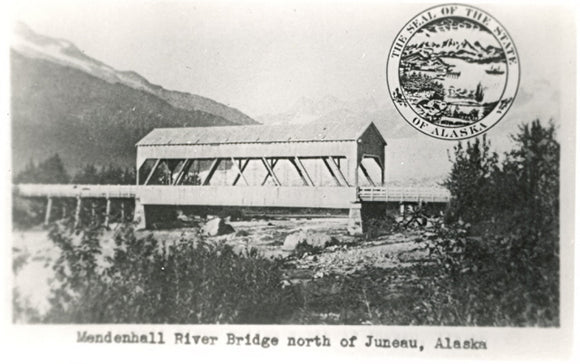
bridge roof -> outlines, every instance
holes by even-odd
[[[227,144],[246,143],[302,142],[356,141],[371,125],[376,128],[372,122],[367,122],[331,123],[317,123],[285,125],[256,125],[234,126],[198,127],[178,128],[161,128],[155,129],[138,142],[136,146],[185,145]]]

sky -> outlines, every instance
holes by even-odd
[[[152,82],[167,88],[203,95],[237,108],[251,116],[285,111],[301,97],[318,98],[330,95],[343,99],[374,98],[381,101],[389,97],[385,80],[386,55],[398,31],[414,16],[432,4],[415,3],[402,5],[373,1],[364,1],[355,3],[314,1],[285,2],[163,1],[33,1],[21,0],[12,6],[13,18],[24,22],[38,33],[72,41],[85,53],[118,69],[136,71]],[[532,87],[537,82],[557,79],[559,70],[554,65],[561,57],[560,40],[552,36],[560,25],[557,12],[531,6],[501,7],[492,3],[484,7],[509,30],[522,60],[522,87]]]

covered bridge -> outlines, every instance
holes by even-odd
[[[257,186],[356,187],[360,185],[381,186],[385,180],[385,140],[373,122],[343,124],[337,123],[316,123],[301,125],[263,125],[241,126],[155,129],[137,143],[138,185],[188,185]],[[229,171],[229,178],[216,178],[220,171]],[[263,173],[260,178],[252,178],[259,172]]]
[[[150,220],[146,215],[154,214],[157,205],[191,205],[349,209],[356,224],[360,226],[360,206],[358,202],[357,189],[360,185],[383,186],[385,179],[385,140],[373,122],[343,124],[337,123],[316,123],[304,125],[240,126],[155,129],[137,143],[137,169],[139,192],[136,198],[136,216],[141,215],[141,221]]]
[[[449,199],[448,191],[434,188],[385,187],[385,138],[373,122],[351,122],[346,124],[336,123],[316,123],[300,125],[265,125],[155,129],[137,143],[137,186],[101,185],[18,185],[17,190],[22,197],[47,197],[46,222],[50,221],[52,199],[77,197],[75,220],[79,220],[82,199],[106,198],[107,222],[113,200],[135,199],[135,219],[141,227],[147,227],[156,216],[177,206],[229,206],[262,207],[349,209],[349,223],[356,230],[362,228],[363,215],[383,209],[387,203],[447,203]]]

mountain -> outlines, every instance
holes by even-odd
[[[12,50],[11,62],[12,104],[11,103],[13,168],[17,173],[29,159],[42,160],[54,153],[59,153],[68,168],[73,169],[87,163],[106,164],[111,163],[122,166],[135,165],[135,143],[155,127],[231,125],[231,122],[221,117],[203,112],[176,108],[160,98],[143,91],[139,91],[118,83],[113,84],[74,68],[61,66],[50,61],[28,58]]]
[[[482,46],[479,41],[475,41],[473,44],[467,40],[459,41],[448,39],[440,43],[426,41],[406,46],[403,56],[404,59],[419,54],[424,58],[446,57],[463,59],[468,62],[475,63],[484,63],[499,62],[505,58],[503,51],[500,47],[496,47],[490,44],[486,47]]]
[[[146,79],[134,72],[120,72],[101,62],[85,55],[72,43],[39,35],[20,24],[10,53],[11,79],[12,158],[14,172],[18,173],[31,158],[37,161],[43,160],[53,153],[59,153],[69,170],[73,170],[87,163],[104,165],[110,163],[120,166],[133,166],[135,159],[135,143],[155,127],[169,127],[229,125],[255,121],[235,110],[211,100],[198,96],[166,90],[148,83]],[[216,109],[216,113],[207,112]]]
[[[438,57],[421,50],[417,52],[410,54],[405,55],[402,60],[402,65],[409,67],[413,70],[417,70],[437,72],[446,72],[450,66],[444,62]]]
[[[15,30],[12,45],[13,50],[27,57],[47,60],[61,65],[78,69],[111,83],[119,83],[132,88],[150,93],[166,101],[173,106],[188,110],[201,111],[222,117],[234,124],[256,124],[256,121],[236,109],[217,102],[208,98],[184,92],[167,90],[160,86],[152,84],[146,79],[134,71],[119,71],[105,64],[86,55],[73,44],[67,40],[57,39],[38,34],[22,23],[18,23]]]

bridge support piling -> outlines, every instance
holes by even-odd
[[[125,223],[125,203],[123,200],[121,203],[121,209],[120,216],[122,224],[124,221]]]
[[[48,197],[47,201],[47,205],[46,209],[45,218],[44,224],[47,225],[50,223],[50,219],[52,207],[53,199],[52,197]]]
[[[349,209],[349,215],[347,229],[350,235],[359,235],[363,234],[363,228],[362,207],[362,203],[352,203]]]
[[[82,204],[82,200],[80,196],[77,196],[77,200],[75,214],[74,227],[77,228],[80,222],[80,216]]]
[[[111,200],[112,199],[108,198],[106,200],[106,205],[105,220],[104,225],[106,226],[110,225],[109,224],[111,209]]]
[[[146,224],[146,219],[145,208],[143,204],[141,203],[139,198],[135,198],[134,220],[136,224],[136,228],[137,230],[141,230],[146,229],[147,225]]]

